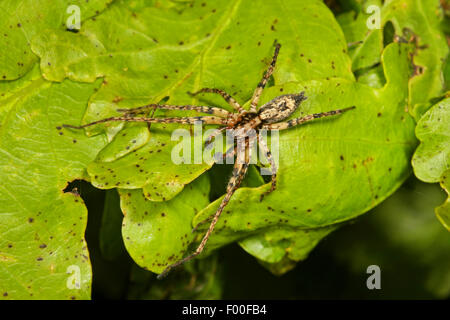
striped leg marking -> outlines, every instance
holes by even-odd
[[[205,124],[219,124],[226,125],[226,119],[218,117],[212,116],[200,116],[198,117],[189,117],[167,118],[156,118],[134,117],[112,117],[96,121],[86,124],[78,126],[63,124],[63,127],[76,129],[80,129],[102,123],[118,121],[129,122],[135,122],[158,123],[171,123],[190,124],[194,124],[199,121]]]
[[[194,111],[202,113],[210,114],[216,116],[223,117],[227,117],[231,114],[227,110],[215,107],[204,106],[182,105],[169,105],[149,104],[149,105],[128,109],[117,109],[118,112],[122,112],[126,115],[140,114],[146,112],[150,109],[154,109],[177,110],[181,110]]]
[[[349,110],[355,109],[355,105],[347,108],[334,110],[326,112],[319,113],[307,115],[303,117],[297,118],[284,122],[276,123],[263,126],[263,129],[272,130],[284,130],[295,126],[300,125],[306,122],[311,121],[315,119],[341,114]]]

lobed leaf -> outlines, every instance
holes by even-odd
[[[449,134],[450,120],[450,98],[446,98],[435,105],[427,112],[423,116],[418,123],[416,129],[416,136],[421,142],[412,159],[412,163],[415,175],[424,182],[441,182],[441,186],[448,192],[448,180],[450,165],[450,138]],[[449,229],[449,219],[448,198],[446,203],[436,209],[436,213],[439,219],[446,228]]]
[[[89,299],[92,279],[88,250],[84,238],[87,217],[87,211],[77,191],[64,193],[68,181],[86,178],[85,169],[105,143],[103,136],[88,138],[79,132],[69,136],[65,135],[60,126],[64,121],[80,121],[88,99],[98,84],[80,84],[68,80],[58,84],[48,83],[41,78],[33,81],[27,87],[29,91],[16,97],[12,106],[5,116],[0,131],[0,179],[2,183],[0,187],[0,293],[4,299]]]
[[[416,136],[421,142],[414,155],[412,162],[415,175],[424,182],[438,182],[445,171],[450,168],[450,134],[449,130],[450,124],[450,97],[436,104],[426,113],[422,117],[417,124],[416,131]]]
[[[450,174],[450,170],[448,170],[442,175],[441,186],[447,193],[447,198],[445,202],[440,206],[436,208],[436,214],[439,220],[446,229],[450,231],[450,184],[449,180]]]

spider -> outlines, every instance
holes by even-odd
[[[256,88],[251,99],[249,110],[245,110],[233,97],[221,89],[211,88],[205,88],[190,94],[194,96],[201,93],[214,93],[220,95],[236,112],[230,112],[222,108],[206,106],[149,104],[145,106],[129,109],[118,109],[117,112],[122,112],[123,116],[107,118],[78,126],[68,125],[62,125],[68,128],[79,129],[106,122],[117,121],[156,123],[169,123],[192,124],[200,122],[204,124],[221,125],[217,132],[229,129],[233,129],[237,132],[236,137],[244,146],[243,161],[235,161],[232,175],[227,185],[226,193],[215,214],[197,225],[194,230],[200,225],[211,220],[209,227],[197,248],[193,253],[168,266],[158,275],[158,279],[165,277],[170,270],[188,261],[201,254],[220,216],[233,194],[240,186],[249,167],[250,153],[250,146],[256,141],[271,167],[271,188],[264,195],[275,190],[277,181],[276,165],[269,149],[259,133],[252,135],[247,134],[252,130],[284,130],[318,118],[336,115],[355,108],[356,106],[319,113],[311,114],[285,121],[299,106],[301,102],[307,99],[304,92],[282,95],[277,97],[258,108],[257,108],[262,92],[274,70],[281,45],[275,42],[275,50],[270,64]],[[210,115],[207,116],[159,118],[137,117],[136,115],[146,113],[152,109],[179,110],[188,110]],[[236,145],[227,151],[223,156],[236,156]],[[211,135],[207,140],[207,144],[212,139]]]

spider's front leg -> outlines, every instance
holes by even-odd
[[[320,118],[331,116],[344,113],[345,112],[357,108],[354,106],[352,106],[347,108],[334,110],[326,112],[312,114],[297,118],[288,121],[270,124],[265,125],[264,124],[263,129],[270,130],[284,130],[304,123],[310,121]]]
[[[262,79],[255,90],[253,96],[251,100],[250,108],[250,112],[256,112],[257,110],[257,105],[258,105],[261,94],[268,81],[274,70],[281,45],[277,42],[273,58],[270,65],[266,71]]]

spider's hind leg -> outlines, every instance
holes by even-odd
[[[209,124],[226,125],[226,119],[218,117],[212,116],[185,117],[159,118],[133,117],[126,116],[122,117],[112,117],[103,119],[78,126],[66,124],[61,125],[66,128],[79,129],[85,128],[91,126],[102,123],[113,122],[134,122],[157,123],[171,123],[190,124],[194,124],[198,122],[202,122],[204,124]]]

